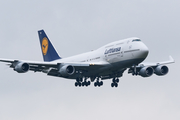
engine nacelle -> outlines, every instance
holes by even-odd
[[[69,65],[65,65],[61,67],[59,71],[59,72],[63,77],[67,77],[71,75],[75,72],[75,68],[73,66]]]
[[[156,67],[155,70],[155,74],[160,76],[165,75],[167,74],[169,70],[167,66],[161,65],[160,65]]]
[[[150,77],[154,72],[153,68],[151,67],[144,67],[140,69],[139,74],[140,76],[145,77]]]
[[[24,73],[28,71],[29,69],[29,65],[30,64],[21,62],[17,64],[14,68],[14,70],[18,72],[19,73]]]

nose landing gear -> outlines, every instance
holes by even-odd
[[[112,80],[111,87],[118,87],[119,79],[117,78],[118,79],[114,78]]]

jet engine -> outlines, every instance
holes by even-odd
[[[155,70],[155,74],[160,76],[165,75],[167,74],[169,70],[167,66],[161,65],[160,65],[156,67]]]
[[[75,68],[73,66],[69,65],[65,65],[61,67],[59,71],[59,72],[63,77],[67,77],[71,75],[75,72]]]
[[[24,73],[28,71],[29,69],[29,64],[27,63],[20,62],[17,64],[16,65],[14,68],[14,70],[18,72],[19,73]]]
[[[140,69],[139,74],[140,76],[145,77],[150,77],[154,72],[153,68],[151,67],[144,67]]]

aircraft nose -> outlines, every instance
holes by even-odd
[[[149,52],[149,51],[148,47],[144,44],[141,49],[142,56],[145,58],[146,58]]]

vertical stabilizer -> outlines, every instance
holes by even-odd
[[[40,40],[40,44],[41,48],[44,61],[47,62],[53,61],[59,59],[61,59],[61,57],[59,57],[59,56],[55,49],[51,43],[49,39],[44,31],[45,30],[41,30],[39,31],[38,32],[39,38]]]

